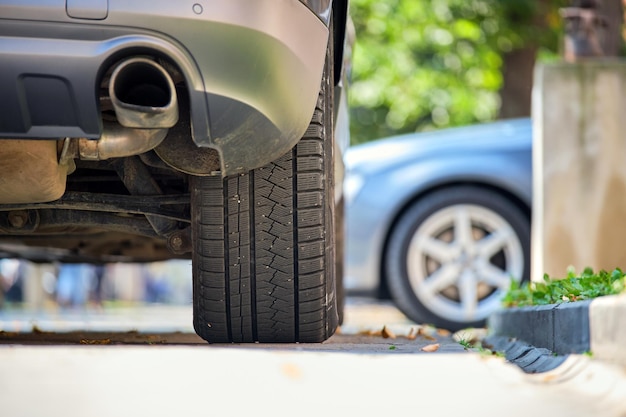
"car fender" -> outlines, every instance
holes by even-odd
[[[359,210],[352,212],[348,219],[347,230],[348,234],[346,288],[369,292],[377,290],[381,280],[383,258],[388,238],[401,214],[410,206],[432,190],[454,184],[467,183],[481,184],[503,190],[514,196],[528,208],[530,208],[532,195],[532,179],[528,174],[531,161],[530,154],[519,151],[500,155],[490,152],[469,159],[466,154],[450,154],[440,158],[422,159],[373,174],[365,183],[350,205],[359,205]]]

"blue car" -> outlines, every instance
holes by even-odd
[[[516,119],[486,124],[399,136],[352,147],[347,151],[345,188],[346,208],[346,270],[344,281],[346,292],[389,297],[411,320],[453,330],[483,326],[487,318],[499,304],[504,291],[510,286],[511,280],[521,281],[529,279],[532,182],[532,129],[530,119]]]

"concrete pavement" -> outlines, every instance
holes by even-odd
[[[189,333],[190,307],[139,310],[127,317],[118,334],[141,339],[137,343],[116,345],[92,339],[67,345],[44,345],[17,341],[0,343],[0,413],[7,416],[119,416],[226,415],[319,416],[348,415],[367,416],[406,413],[423,415],[518,416],[539,415],[562,416],[626,416],[626,377],[622,369],[581,355],[570,355],[555,370],[528,375],[502,358],[465,350],[449,336],[432,329],[428,339],[424,333],[414,340],[406,337],[416,326],[389,304],[373,304],[366,300],[351,300],[346,311],[346,322],[341,332],[323,344],[221,346],[205,344]],[[179,327],[178,332],[166,334],[190,337],[178,344],[162,344],[144,330],[157,331],[159,324],[169,330]],[[6,331],[8,326],[46,326],[51,321],[7,319],[7,314],[0,314],[0,324]],[[88,336],[106,328],[103,319],[93,312],[87,330]],[[394,340],[378,334],[384,324],[397,336]],[[440,349],[432,353],[424,352],[421,347],[440,342]],[[127,333],[132,324],[142,331]]]
[[[347,415],[366,416],[406,414],[453,416],[457,415],[526,417],[530,415],[571,416],[620,416],[626,414],[626,385],[623,373],[614,368],[582,356],[572,356],[558,369],[547,373],[530,375],[496,357],[485,357],[475,354],[419,355],[391,355],[326,352],[290,352],[264,349],[214,348],[207,345],[189,346],[6,346],[0,346],[0,399],[3,415],[15,417],[28,416],[122,416],[223,415],[322,416]]]

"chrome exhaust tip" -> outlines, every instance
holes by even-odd
[[[178,122],[178,106],[175,87],[171,77],[163,67],[154,61],[141,57],[134,57],[126,60],[119,64],[113,71],[109,85],[109,94],[118,121],[122,126],[132,128],[171,128]]]

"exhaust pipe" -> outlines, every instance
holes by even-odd
[[[122,126],[136,128],[171,128],[178,122],[178,108],[174,84],[170,76],[165,69],[155,62],[145,58],[131,58],[118,65],[113,72],[109,85],[109,93],[118,121]]]
[[[178,121],[178,105],[175,87],[171,77],[165,69],[157,63],[147,58],[138,57],[125,60],[114,69],[109,84],[109,94],[119,125],[112,123],[106,123],[101,138],[97,140],[80,139],[78,149],[80,160],[99,160],[136,155],[147,152],[160,144],[166,136],[169,128],[173,127]]]
[[[0,140],[0,204],[17,204],[52,201],[61,197],[65,193],[66,177],[76,168],[72,159],[98,160],[139,155],[157,147],[165,138],[169,129],[178,123],[178,106],[175,86],[168,72],[157,63],[145,58],[132,58],[122,62],[114,69],[109,84],[109,95],[119,123],[105,122],[102,135],[98,140],[84,138],[74,139],[66,138],[59,158],[58,153],[58,143],[53,140]],[[154,228],[161,231],[172,225],[165,224]],[[25,171],[36,175],[24,175]]]
[[[105,160],[111,158],[125,157],[142,154],[155,148],[164,140],[168,132],[168,129],[137,129],[125,127],[112,123],[106,123],[101,138],[97,140],[92,140],[81,138],[78,145],[79,157],[83,160]]]

